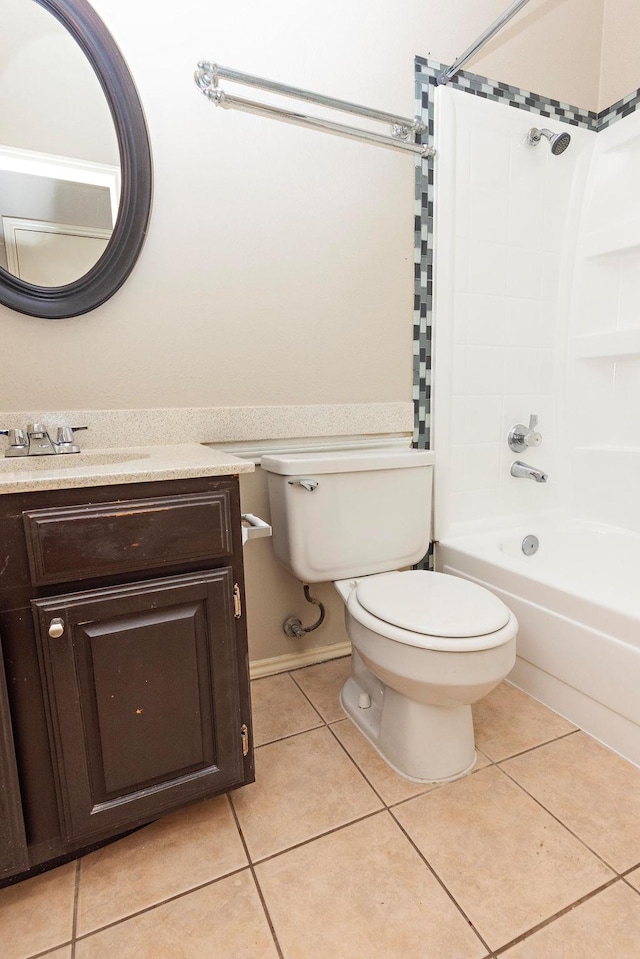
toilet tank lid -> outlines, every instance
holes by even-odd
[[[311,453],[305,452],[262,456],[261,467],[269,472],[285,475],[315,474],[420,467],[434,465],[435,455],[433,451],[408,448],[406,449],[374,449],[343,451],[327,451]]]

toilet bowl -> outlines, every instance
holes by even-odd
[[[420,782],[443,782],[463,776],[474,767],[475,753],[471,706],[499,683],[515,664],[516,618],[496,596],[476,584],[446,574],[407,569],[425,556],[430,540],[433,452],[413,449],[397,449],[263,455],[261,466],[267,474],[274,548],[278,560],[305,584],[333,581],[345,604],[345,626],[353,647],[352,672],[340,695],[344,710],[390,766],[406,778]]]
[[[345,626],[353,647],[352,673],[341,691],[341,703],[346,713],[391,767],[408,779],[419,782],[441,782],[456,779],[470,772],[476,761],[471,705],[486,695],[507,675],[515,663],[516,618],[497,597],[478,585],[444,574],[422,571],[388,572],[334,583],[345,604]]]

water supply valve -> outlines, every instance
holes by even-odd
[[[531,414],[528,428],[522,424],[516,424],[510,431],[508,435],[508,443],[509,447],[513,452],[520,453],[524,451],[527,447],[532,448],[536,448],[540,446],[542,442],[542,436],[540,432],[536,431],[538,420],[537,414]]]

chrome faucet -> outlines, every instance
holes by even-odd
[[[26,433],[28,441],[28,447],[26,455],[51,455],[55,454],[55,450],[47,429],[42,423],[34,423],[28,425],[26,429]]]
[[[507,438],[509,447],[513,452],[520,453],[524,451],[527,447],[537,447],[541,445],[542,441],[542,437],[541,433],[537,431],[538,417],[536,414],[531,414],[528,427],[520,423],[515,425],[510,431]]]
[[[48,430],[42,423],[31,423],[24,429],[17,428],[9,429],[0,429],[0,435],[6,435],[9,439],[9,444],[4,453],[5,457],[12,457],[38,455],[50,455],[80,452],[80,448],[73,440],[73,433],[89,428],[85,426],[77,427],[57,427],[56,440],[52,440]]]
[[[538,483],[546,483],[548,479],[548,474],[537,468],[531,466],[520,461],[514,461],[511,466],[510,470],[510,474],[517,478],[523,477],[535,480]]]

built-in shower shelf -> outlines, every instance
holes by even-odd
[[[622,252],[640,246],[640,220],[636,219],[617,223],[593,232],[587,233],[582,242],[582,252],[585,257],[593,257]]]
[[[580,359],[585,358],[612,358],[625,356],[640,355],[640,329],[630,329],[579,336],[575,337],[573,351],[575,357]]]

